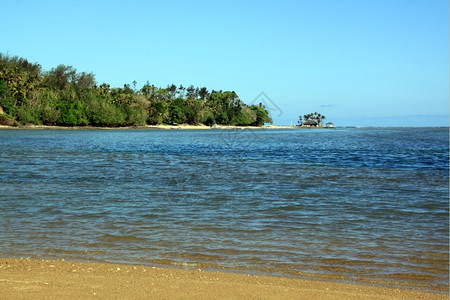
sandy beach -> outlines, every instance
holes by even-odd
[[[258,127],[256,126],[218,126],[214,127],[203,125],[196,125],[180,124],[178,125],[149,125],[134,127],[106,127],[84,126],[74,126],[74,127],[38,125],[11,126],[4,125],[0,125],[0,129],[44,129],[67,130],[97,130],[104,129],[102,130],[127,129],[146,129],[187,130],[197,130],[220,129],[253,129],[257,130],[266,129],[311,129],[311,127],[306,127],[274,125]],[[323,127],[316,127],[315,129],[327,129],[329,128]]]
[[[41,260],[21,258],[1,258],[0,263],[0,292],[3,299],[449,299],[445,294],[376,286],[351,284],[277,277],[257,276],[252,275],[204,271],[199,269],[195,270],[175,269],[117,264],[71,262],[62,260]]]

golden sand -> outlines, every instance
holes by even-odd
[[[287,278],[216,272],[197,270],[174,269],[116,264],[71,262],[60,260],[41,260],[0,258],[0,298],[5,299],[448,299],[448,295],[437,293],[386,287]]]

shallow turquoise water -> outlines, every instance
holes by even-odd
[[[449,128],[373,128],[369,129],[307,130],[211,130],[201,131],[141,130],[0,130],[0,256],[33,256],[100,261],[167,265],[208,269],[223,269],[264,274],[314,277],[363,282],[401,283],[429,289],[444,290],[448,288],[449,212]]]

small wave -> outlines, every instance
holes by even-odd
[[[128,242],[147,241],[147,239],[130,235],[117,235],[107,234],[103,234],[97,239],[109,242]]]

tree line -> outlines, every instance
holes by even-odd
[[[79,72],[71,66],[59,65],[49,71],[43,71],[39,64],[30,62],[24,58],[0,54],[0,125],[18,125],[33,124],[38,125],[119,127],[164,124],[190,124],[252,126],[261,126],[267,122],[273,122],[263,104],[246,105],[234,91],[209,91],[206,87],[182,86],[171,84],[164,88],[154,86],[148,82],[139,89],[135,81],[122,87],[112,87],[106,83],[97,85],[94,73]]]

